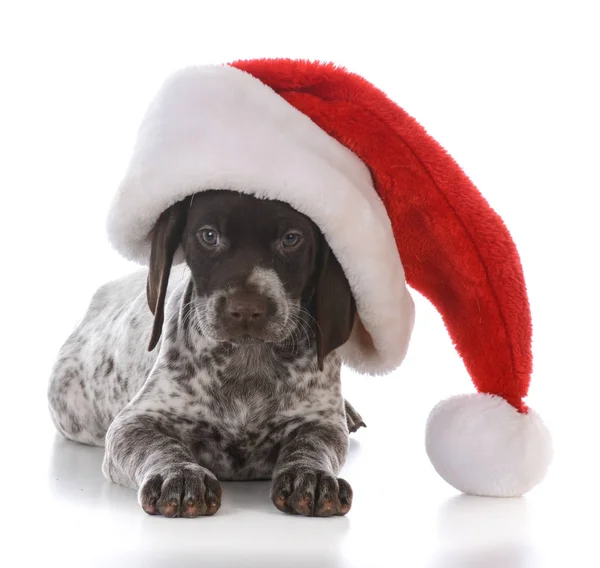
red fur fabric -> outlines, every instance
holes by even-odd
[[[531,317],[521,264],[516,247],[505,225],[461,169],[437,142],[410,116],[365,79],[333,65],[282,59],[239,61],[231,65],[249,73],[270,87],[324,130],[354,152],[370,169],[376,190],[385,204],[392,224],[408,284],[429,299],[440,313],[451,337],[469,372],[478,391],[501,396],[523,413],[528,410],[522,400],[527,395],[531,371]]]

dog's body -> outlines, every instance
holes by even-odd
[[[146,272],[141,271],[104,286],[95,294],[84,320],[61,349],[51,385],[50,398],[54,421],[61,433],[72,440],[103,447],[108,429],[119,414],[119,423],[126,418],[141,415],[154,417],[177,438],[192,448],[196,459],[222,480],[271,478],[277,449],[286,430],[316,419],[328,419],[343,427],[346,419],[339,378],[340,360],[334,353],[328,358],[325,372],[318,372],[314,345],[308,345],[305,337],[295,344],[293,354],[268,346],[226,346],[199,336],[191,320],[195,315],[182,309],[189,300],[191,281],[186,267],[179,267],[172,272],[164,334],[160,348],[151,352],[146,350],[152,326],[152,315],[148,309],[145,296]],[[136,481],[111,469],[107,459],[106,474],[114,481],[137,489]]]
[[[215,513],[219,509],[221,493],[217,478],[225,480],[273,478],[272,500],[282,511],[313,515],[345,514],[351,505],[351,490],[347,482],[335,478],[346,458],[349,432],[363,425],[360,417],[342,398],[340,380],[341,361],[335,349],[322,349],[316,339],[327,334],[317,322],[301,318],[313,277],[309,270],[298,270],[297,291],[279,277],[284,270],[311,264],[318,255],[305,224],[300,245],[287,232],[285,246],[297,252],[281,252],[282,269],[274,255],[265,263],[256,258],[258,245],[252,253],[253,265],[245,268],[241,285],[232,284],[231,269],[239,266],[212,242],[216,229],[203,227],[201,251],[194,249],[195,241],[186,243],[182,227],[193,225],[192,236],[200,233],[183,208],[184,223],[179,222],[187,263],[169,273],[172,256],[163,263],[155,280],[145,270],[106,285],[97,291],[82,322],[63,346],[53,372],[49,390],[50,409],[57,428],[64,436],[86,444],[107,445],[103,470],[110,480],[139,490],[139,501],[148,513],[189,516]],[[199,262],[214,262],[214,274],[229,260],[227,283],[204,290],[206,266],[193,273]],[[174,234],[170,228],[166,237],[155,236],[153,255]],[[248,231],[237,246],[246,250],[253,234]],[[235,248],[234,237],[230,237],[227,255]],[[253,294],[241,296],[240,287],[251,289]],[[147,302],[156,306],[154,322]],[[299,257],[301,246],[315,249],[302,252],[306,258]],[[166,306],[163,325],[161,301]],[[147,343],[158,347],[148,352]],[[254,198],[243,197],[241,205]]]

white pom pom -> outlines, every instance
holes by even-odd
[[[431,412],[426,429],[426,449],[433,466],[441,477],[458,490],[468,494],[496,497],[514,497],[524,495],[544,478],[552,459],[552,445],[550,433],[538,415],[530,409],[527,414],[521,414],[501,397],[484,394],[472,394],[453,397],[438,404]]]

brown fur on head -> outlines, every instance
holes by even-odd
[[[323,237],[318,269],[318,277],[315,292],[315,298],[314,317],[317,323],[317,353],[319,369],[323,371],[323,361],[328,354],[343,345],[348,339],[351,333],[355,319],[356,309],[355,301],[348,282],[341,266]]]
[[[180,245],[187,218],[188,199],[173,205],[163,212],[157,221],[152,233],[151,251],[146,289],[148,305],[154,317],[153,327],[148,350],[153,350],[158,342],[161,334],[164,320],[164,305],[170,272],[175,253]]]
[[[320,231],[312,221],[285,203],[257,198],[229,191],[206,191],[173,205],[160,216],[153,230],[147,288],[148,303],[154,316],[154,324],[149,349],[153,350],[160,338],[164,317],[164,305],[170,271],[176,251],[181,244],[193,279],[195,292],[201,300],[195,304],[205,331],[215,339],[234,342],[255,341],[277,342],[286,340],[291,326],[287,321],[297,305],[308,311],[315,322],[318,365],[322,370],[325,357],[347,341],[351,333],[356,311],[354,299],[344,272]],[[257,282],[256,273],[269,275],[267,285]]]

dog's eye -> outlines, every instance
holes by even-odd
[[[215,229],[208,227],[198,230],[198,236],[202,243],[203,244],[210,247],[217,247],[220,243],[220,237],[219,233]]]
[[[281,241],[282,248],[292,248],[296,247],[301,243],[303,238],[301,233],[294,231],[290,231],[284,235]]]

